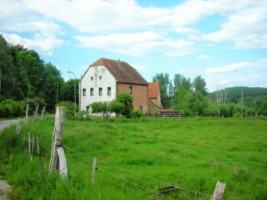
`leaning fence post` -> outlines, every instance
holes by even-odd
[[[33,134],[32,139],[32,151],[31,149],[32,155],[34,155],[34,148],[35,138]]]
[[[43,116],[45,111],[45,107],[44,106],[41,114],[41,120],[43,120]]]
[[[50,164],[49,168],[50,174],[54,172],[58,169],[59,165],[59,158],[58,154],[57,149],[62,146],[62,141],[61,143],[63,129],[65,117],[65,108],[63,107],[58,107],[56,108],[55,121],[54,130],[52,138],[51,155],[50,160]]]
[[[92,184],[94,185],[95,179],[96,165],[96,161],[97,163],[96,158],[97,157],[93,157],[92,171]]]
[[[36,107],[33,118],[33,122],[37,117],[39,108],[39,104],[37,104]]]
[[[37,151],[38,157],[40,157],[40,152],[39,141],[39,137],[37,135],[36,141]]]
[[[62,147],[58,147],[57,150],[58,155],[59,159],[59,171],[61,176],[63,180],[66,180],[68,172],[66,159],[65,156],[64,149]]]
[[[27,103],[26,107],[25,120],[24,121],[26,125],[28,122],[28,114],[29,108],[29,104]]]
[[[21,130],[20,122],[20,118],[19,117],[16,125],[16,131],[15,131],[18,136]]]
[[[226,183],[223,183],[219,181],[217,181],[213,194],[211,198],[211,200],[222,200],[223,198],[224,192],[226,185]]]

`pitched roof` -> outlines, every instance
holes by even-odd
[[[137,70],[127,63],[119,60],[115,60],[103,58],[101,58],[89,66],[92,67],[101,66],[105,66],[114,77],[118,83],[128,83],[137,84],[148,85],[148,84],[144,78],[137,72]]]
[[[151,82],[150,84],[149,82],[148,89],[148,97],[151,98],[157,98],[158,96],[159,90],[160,92],[159,87],[159,83],[157,82]]]

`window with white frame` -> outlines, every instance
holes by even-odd
[[[111,96],[111,87],[108,87],[107,90],[107,95],[110,96]]]
[[[133,92],[133,87],[134,86],[130,85],[128,90],[129,94],[132,94]]]
[[[90,88],[90,96],[94,96],[94,89],[92,88]]]
[[[99,96],[102,96],[102,88],[99,88]]]

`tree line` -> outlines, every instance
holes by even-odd
[[[24,104],[28,103],[31,105],[37,104],[45,106],[47,111],[53,111],[57,103],[61,101],[73,101],[74,97],[74,85],[76,85],[78,92],[78,80],[71,79],[73,80],[64,81],[59,70],[51,63],[47,63],[42,60],[36,51],[28,49],[20,45],[14,45],[8,44],[2,35],[0,35],[0,103],[7,99],[18,101]],[[78,93],[77,98],[78,100]]]
[[[172,80],[168,73],[157,73],[153,78],[153,82],[160,82],[160,90],[162,102],[164,107],[176,110],[181,114],[188,114],[211,115],[237,116],[254,115],[259,114],[263,114],[267,113],[267,88],[255,88],[241,87],[227,88],[223,90],[216,91],[212,93],[209,93],[206,87],[206,82],[204,78],[198,75],[192,80],[189,78],[187,78],[180,74],[175,74]],[[243,93],[243,97],[241,99],[241,92]]]
[[[63,79],[59,70],[51,62],[47,63],[42,60],[36,51],[28,49],[20,45],[14,45],[8,44],[2,35],[0,35],[0,116],[9,116],[22,114],[25,109],[25,105],[29,103],[32,113],[37,103],[41,106],[45,106],[47,111],[54,111],[55,105],[60,102],[73,102],[74,96],[74,86],[78,89],[78,84],[79,80],[71,79],[67,81]],[[209,94],[206,85],[205,79],[201,76],[197,76],[192,80],[180,74],[174,74],[173,80],[168,73],[160,73],[153,76],[153,81],[159,82],[162,101],[164,108],[169,108],[177,110],[180,114],[222,114],[226,116],[261,113],[267,113],[267,99],[266,88],[254,90],[253,95],[247,95],[252,93],[243,87],[245,93],[241,107],[241,98],[238,98],[241,88],[234,89],[233,95],[228,94],[228,100],[222,101],[222,97],[218,102],[218,94],[226,96],[227,91],[223,93],[222,90]],[[111,104],[110,108],[114,109],[121,106]],[[76,96],[77,102],[79,102],[79,97],[77,91]],[[65,103],[64,105],[74,106],[70,103]],[[103,104],[100,108],[107,108]],[[254,95],[257,90],[258,94]],[[69,109],[71,113],[73,109]]]

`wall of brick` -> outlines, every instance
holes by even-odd
[[[148,101],[148,97],[147,99],[148,93],[148,89],[147,85],[139,85],[131,84],[117,83],[117,94],[120,93],[129,93],[129,86],[132,86],[132,95],[134,98],[134,102],[133,104],[134,110],[139,110],[140,108],[141,105],[144,113],[147,113],[148,109],[148,104],[147,106]]]

